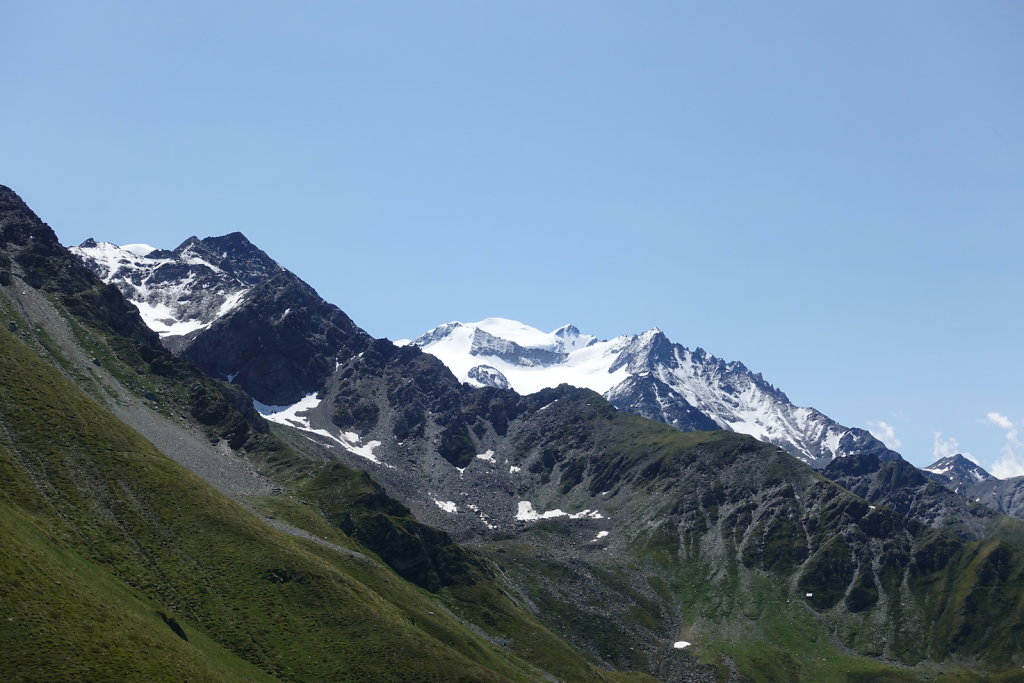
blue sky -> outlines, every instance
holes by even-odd
[[[442,322],[503,315],[549,330],[569,321],[603,338],[659,326],[674,340],[759,370],[800,405],[813,405],[844,424],[892,431],[904,456],[922,466],[943,450],[965,451],[1001,474],[1024,474],[1016,427],[1024,421],[1021,358],[1024,224],[1024,6],[1018,2],[645,2],[214,3],[7,1],[4,12],[1,183],[11,186],[71,245],[88,238],[174,247],[186,238],[240,230],[376,336],[411,337]]]

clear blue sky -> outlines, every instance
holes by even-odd
[[[87,238],[173,247],[186,238],[240,230],[378,337],[407,338],[445,321],[504,315],[550,330],[568,321],[603,337],[660,326],[674,341],[748,364],[803,405],[813,405],[848,426],[890,425],[907,459],[927,465],[939,439],[954,439],[988,468],[1007,456],[1024,459],[1015,424],[1024,420],[1021,361],[1024,219],[1024,8],[1021,2],[477,2],[137,2],[10,0],[4,3],[1,181],[19,192],[69,246]]]

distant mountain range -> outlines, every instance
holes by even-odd
[[[835,458],[854,453],[877,453],[883,460],[900,457],[864,430],[842,426],[815,409],[794,406],[786,395],[740,363],[721,360],[699,348],[692,350],[671,342],[659,329],[603,341],[568,324],[549,334],[515,321],[491,318],[475,323],[448,323],[432,330],[411,342],[444,362],[460,380],[474,386],[510,388],[523,395],[564,383],[598,391],[617,408],[670,424],[683,431],[723,429],[749,435],[780,447],[818,469]],[[301,288],[301,283],[239,233],[200,240],[192,236],[170,252],[143,245],[118,246],[89,240],[73,250],[103,280],[118,287],[138,308],[149,326],[160,334],[165,345],[191,359],[211,373],[240,384],[266,405],[290,405],[321,386],[315,380],[283,393],[278,379],[260,386],[257,376],[275,375],[267,365],[281,366],[281,357],[253,369],[254,360],[225,354],[223,344],[206,342],[219,336],[208,329],[236,310],[255,289]],[[294,310],[287,306],[275,313],[285,318]]]
[[[323,301],[315,292],[238,232],[219,237],[188,238],[172,251],[141,244],[120,246],[91,239],[71,249],[103,281],[116,286],[167,346],[215,376],[236,383],[255,397],[266,418],[320,432],[347,448],[370,454],[362,440],[321,418],[313,428],[305,415],[318,403],[312,396],[326,385],[341,337],[361,346],[370,339],[339,310]],[[670,341],[659,329],[603,341],[569,324],[547,333],[514,320],[490,318],[474,323],[450,322],[437,327],[412,340],[400,340],[397,345],[413,345],[440,359],[461,381],[471,386],[511,389],[523,395],[564,384],[595,390],[617,408],[672,425],[681,431],[721,429],[746,434],[779,446],[816,469],[825,468],[835,457],[870,453],[887,462],[901,457],[865,430],[843,426],[814,408],[794,406],[785,393],[739,362],[722,360],[700,348],[692,350]],[[1006,486],[976,465],[957,462],[947,475],[930,479],[1007,514],[1024,515],[1024,501],[1016,501],[1017,477]],[[952,465],[940,462],[922,470],[926,477]],[[309,318],[318,321],[315,334],[307,329]]]
[[[469,680],[505,680],[521,655],[538,669],[522,679],[617,680],[619,670],[637,670],[661,680],[834,680],[848,677],[922,680],[940,672],[1002,675],[1020,666],[1015,630],[1024,618],[1019,577],[1024,576],[1024,525],[954,491],[957,482],[914,468],[864,431],[843,427],[812,409],[793,406],[783,393],[746,368],[672,343],[658,330],[603,342],[568,325],[549,334],[503,319],[442,326],[404,346],[372,338],[334,306],[236,232],[225,237],[187,240],[173,252],[87,242],[74,251],[89,270],[62,284],[68,308],[107,330],[101,342],[118,352],[95,357],[153,409],[183,405],[177,418],[208,434],[210,452],[189,462],[202,477],[216,479],[230,462],[265,480],[265,489],[239,491],[247,505],[265,506],[321,540],[330,534],[434,596],[497,648],[489,679],[474,668]],[[9,280],[50,287],[47,272],[79,272],[56,243],[47,245],[47,261],[14,249]],[[297,573],[279,562],[265,574],[285,583],[320,581],[304,567]],[[143,435],[174,455],[176,442],[131,413]],[[441,642],[471,653],[477,645],[444,634]],[[134,303],[157,335],[145,329],[120,294]],[[433,612],[409,614],[416,631]],[[120,334],[135,335],[142,347],[126,347]],[[28,211],[11,199],[12,217]],[[409,600],[397,584],[390,599]],[[432,656],[461,657],[441,647]],[[189,375],[197,368],[216,381]]]
[[[605,342],[568,324],[548,334],[513,320],[490,318],[474,323],[451,322],[435,328],[410,342],[442,360],[462,381],[479,386],[509,387],[524,394],[565,383],[598,391],[617,408],[672,425],[682,431],[723,429],[749,435],[779,446],[815,468],[822,468],[835,458],[855,453],[873,453],[886,460],[900,457],[865,430],[841,426],[817,410],[794,406],[784,393],[738,362],[726,362],[699,348],[692,350],[672,342],[657,328],[638,335],[624,335]]]

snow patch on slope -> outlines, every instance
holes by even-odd
[[[317,435],[329,441],[333,445],[341,446],[345,450],[377,464],[383,464],[374,453],[374,449],[381,445],[380,441],[372,440],[364,444],[358,435],[352,432],[336,435],[325,429],[313,428],[309,421],[309,414],[320,405],[320,400],[314,392],[294,404],[285,406],[275,406],[263,404],[253,399],[253,407],[267,420]]]
[[[434,499],[433,502],[442,510],[447,513],[453,514],[457,513],[457,505],[452,501],[445,501]]]
[[[519,501],[515,518],[521,521],[535,521],[543,519],[548,519],[560,517],[567,517],[571,519],[605,519],[604,515],[595,510],[588,509],[577,513],[567,513],[558,508],[541,513],[537,512],[530,501]]]

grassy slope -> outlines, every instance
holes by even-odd
[[[257,668],[266,675],[295,680],[454,680],[535,679],[538,674],[530,665],[487,642],[440,610],[421,592],[382,568],[374,582],[390,585],[384,597],[357,578],[359,561],[270,529],[186,471],[156,452],[150,444],[119,422],[5,330],[0,330],[0,500],[3,522],[0,580],[4,608],[0,624],[0,651],[4,652],[5,678],[19,680],[100,678],[258,680]],[[180,639],[158,613],[163,613],[180,624],[189,641]]]
[[[486,574],[476,569],[473,583],[446,586],[436,594],[444,603],[443,609],[449,610],[459,618],[473,624],[495,642],[542,669],[566,681],[605,680],[649,681],[653,679],[638,673],[599,671],[578,653],[502,592]],[[322,515],[317,507],[290,497],[267,497],[254,503],[266,513],[295,525],[333,543],[359,550],[377,559],[376,555],[355,543]],[[349,572],[390,600],[398,602],[409,599],[409,595],[400,590],[400,583],[386,577],[371,564],[354,562]],[[420,592],[417,599],[423,603],[420,611],[437,610],[439,605]]]

